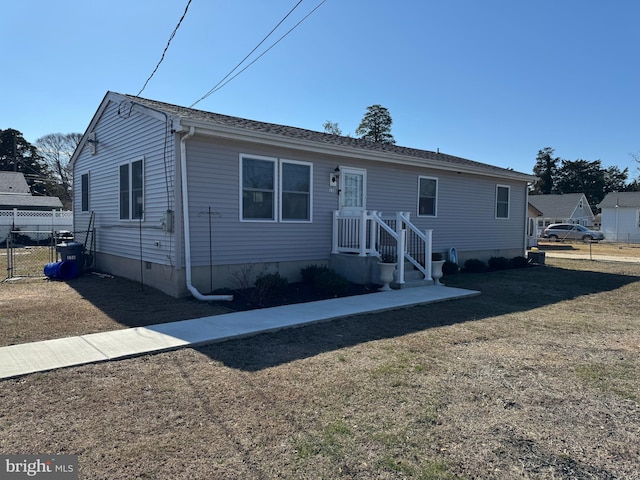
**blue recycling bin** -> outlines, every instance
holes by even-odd
[[[68,242],[64,243],[59,243],[56,247],[57,252],[61,254],[61,260],[64,262],[71,262],[75,263],[77,268],[77,272],[81,272],[83,264],[83,256],[84,244],[77,242]]]

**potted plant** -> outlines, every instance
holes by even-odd
[[[443,285],[440,282],[440,278],[442,278],[443,274],[442,268],[445,261],[442,254],[437,252],[433,253],[432,252],[431,272],[433,280],[435,285]]]
[[[388,253],[382,253],[379,257],[380,279],[383,285],[379,290],[382,291],[386,291],[391,290],[389,284],[394,278],[394,272],[397,264],[396,260],[395,255]]]

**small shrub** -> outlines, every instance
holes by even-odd
[[[321,273],[316,277],[315,286],[321,291],[332,296],[340,296],[345,295],[348,291],[350,284],[346,279],[332,270],[328,269]]]
[[[279,273],[272,273],[259,276],[255,282],[255,289],[253,293],[253,300],[255,303],[262,304],[269,299],[278,298],[283,297],[287,290],[288,284],[288,280],[280,275]]]
[[[438,252],[434,252],[433,254],[432,252],[432,261],[439,261],[443,260],[443,256],[442,254]]]
[[[305,267],[300,270],[301,277],[303,282],[309,284],[314,284],[318,276],[323,273],[329,271],[329,268],[325,266],[314,265],[310,265]]]
[[[515,268],[524,268],[529,266],[529,264],[528,259],[523,256],[517,256],[513,258],[510,260],[511,268],[517,269]]]
[[[447,276],[456,274],[459,270],[459,268],[458,264],[450,261],[445,261],[442,268],[443,275]]]
[[[266,275],[268,268],[268,264],[245,264],[234,270],[230,274],[233,287],[238,290],[245,291],[251,289],[256,279],[261,276]]]
[[[509,268],[509,261],[507,258],[503,257],[491,257],[488,261],[488,266],[490,270],[505,270]]]
[[[480,273],[485,271],[486,267],[485,263],[481,260],[477,259],[467,259],[464,264],[464,271],[468,273]]]

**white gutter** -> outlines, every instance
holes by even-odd
[[[408,157],[402,154],[384,151],[368,150],[346,145],[337,145],[314,142],[301,138],[287,137],[279,134],[249,130],[245,128],[221,125],[213,125],[206,121],[182,118],[179,123],[185,128],[197,127],[200,134],[236,140],[288,148],[301,149],[306,152],[310,152],[336,156],[379,161],[390,163],[436,169],[458,173],[465,173],[497,178],[531,182],[535,180],[535,176],[514,171],[500,167],[484,164],[489,169],[451,162],[441,162],[434,159]]]
[[[192,284],[191,271],[191,254],[190,231],[190,220],[188,205],[188,186],[187,175],[186,152],[186,141],[195,134],[195,127],[191,126],[187,134],[181,137],[180,144],[181,187],[182,193],[183,218],[184,232],[186,284],[187,288],[196,299],[204,301],[233,301],[233,295],[204,295],[197,290]]]

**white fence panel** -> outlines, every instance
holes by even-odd
[[[48,231],[73,230],[73,212],[60,210],[40,211],[36,211],[12,209],[13,210],[0,210],[0,241],[6,238],[11,230]]]

